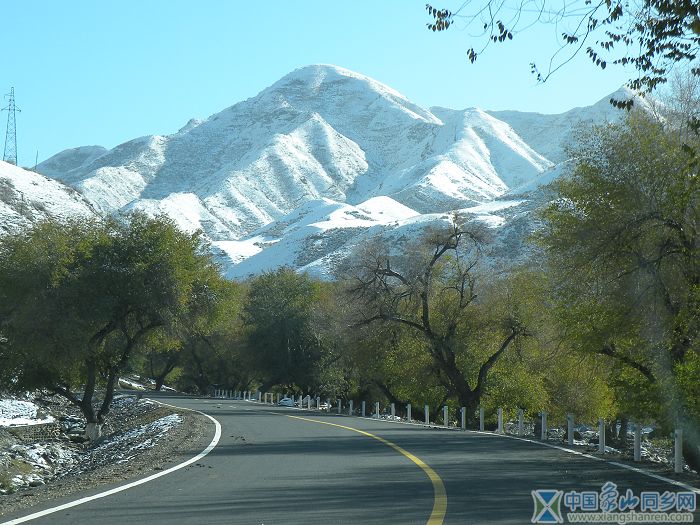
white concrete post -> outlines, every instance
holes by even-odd
[[[330,412],[331,405],[330,404],[330,398],[327,398],[326,403],[327,407],[327,411]]]
[[[380,404],[379,402],[375,402],[374,417],[377,419],[379,419],[380,415],[379,410]]]
[[[362,417],[366,417],[366,402],[363,400],[361,403],[361,415]]]
[[[408,403],[407,406],[407,421],[410,423],[412,419],[412,413],[411,415],[412,408],[410,403]]]
[[[249,391],[247,391],[247,395],[246,399],[249,400],[250,400],[250,398],[251,392]]]
[[[518,435],[523,437],[524,433],[524,413],[523,409],[519,409],[518,412]]]
[[[484,418],[485,420],[484,413],[484,409],[481,405],[479,408],[479,430],[483,432],[485,429],[485,423]]]
[[[424,421],[426,425],[429,425],[430,424],[429,413],[429,407],[430,406],[426,405],[424,407]]]
[[[504,433],[503,420],[503,409],[499,407],[497,412],[498,422],[497,433],[501,434]]]
[[[683,433],[681,428],[677,428],[674,435],[675,439],[674,446],[674,473],[683,473],[683,465],[682,442],[682,433]]]
[[[353,404],[354,404],[353,400],[349,400],[349,402],[348,415],[352,416],[354,411],[353,408]]]
[[[395,420],[395,404],[393,403],[392,402],[390,406],[391,412],[392,421],[394,418]]]
[[[445,427],[448,428],[449,428],[449,412],[448,406],[443,406],[443,422]]]
[[[573,434],[574,432],[574,418],[573,414],[568,414],[567,417],[567,432],[568,444],[569,446],[573,446],[574,438]]]
[[[336,401],[338,402],[337,411],[338,414],[341,414],[342,408],[342,401],[343,400],[339,399]]]
[[[602,454],[606,453],[605,452],[605,420],[601,418],[599,420],[599,452]]]
[[[641,425],[639,422],[635,422],[634,443],[634,461],[637,462],[641,461]]]
[[[313,399],[309,394],[308,399],[308,410],[310,410],[312,409]]]
[[[465,430],[466,428],[466,407],[461,407],[460,411],[461,417],[461,426],[462,430]]]
[[[540,438],[542,441],[546,440],[547,436],[547,413],[546,411],[542,411],[540,415],[541,415],[541,433]]]

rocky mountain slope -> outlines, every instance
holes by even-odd
[[[15,166],[0,160],[0,232],[11,232],[16,231],[32,223],[51,218],[90,217],[96,213],[89,201],[78,191],[53,179]]]

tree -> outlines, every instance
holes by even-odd
[[[237,336],[239,331],[238,318],[242,300],[241,286],[222,277],[216,268],[212,266],[207,277],[195,283],[189,309],[173,333],[161,332],[153,334],[146,343],[148,349],[142,367],[147,374],[155,380],[155,390],[161,389],[167,377],[171,374],[187,360],[193,361],[186,375],[194,373],[196,377],[190,377],[200,392],[206,392],[211,384],[209,374],[205,372],[204,361],[207,353],[216,354],[225,353],[226,347],[237,344]],[[212,366],[207,372],[222,371],[229,368],[218,364]]]
[[[572,156],[575,160],[572,173],[552,184],[556,198],[543,213],[543,228],[537,237],[546,254],[548,268],[557,284],[553,296],[557,305],[553,311],[559,318],[568,340],[574,347],[608,358],[614,367],[624,371],[617,381],[625,380],[628,386],[619,390],[643,394],[647,407],[656,406],[655,418],[668,428],[680,423],[686,428],[686,459],[696,468],[700,465],[698,438],[697,385],[700,381],[698,362],[700,326],[700,189],[698,181],[698,163],[694,153],[697,144],[686,144],[682,133],[642,113],[634,113],[622,124],[595,128],[583,134]]]
[[[477,267],[484,238],[483,232],[473,225],[466,226],[454,218],[450,228],[430,230],[415,246],[403,246],[404,256],[389,256],[379,242],[371,244],[358,254],[349,271],[347,293],[354,303],[358,327],[376,323],[392,324],[406,329],[419,339],[422,347],[429,357],[439,384],[444,387],[448,398],[454,397],[466,409],[470,422],[484,392],[493,367],[513,344],[528,333],[518,314],[517,308],[500,310],[497,315],[491,315],[477,300]],[[513,305],[511,292],[506,292],[508,307]]]
[[[317,384],[318,365],[323,353],[323,348],[311,325],[313,303],[317,299],[319,290],[318,284],[305,274],[299,274],[287,267],[283,267],[276,271],[265,273],[251,281],[248,294],[242,312],[248,350],[254,368],[257,372],[262,383],[262,390],[268,390],[271,386],[280,385],[293,389],[300,388],[307,391]]]
[[[630,88],[650,91],[667,80],[668,73],[678,63],[692,64],[697,56],[700,43],[700,8],[695,1],[641,0],[630,2],[619,0],[599,0],[575,2],[487,0],[476,4],[464,2],[456,11],[425,5],[431,20],[427,25],[431,31],[445,31],[459,21],[468,27],[477,26],[480,43],[468,49],[467,57],[473,63],[490,44],[505,43],[515,39],[520,32],[539,24],[553,25],[560,29],[559,50],[551,57],[546,71],[540,71],[533,61],[531,67],[538,80],[543,82],[580,52],[585,52],[594,64],[603,69],[610,63],[634,67],[638,72],[638,78],[630,80]],[[693,69],[694,74],[700,74],[700,69]],[[617,104],[629,106],[629,101]]]
[[[91,438],[99,437],[104,419],[108,414],[119,375],[142,348],[146,338],[158,331],[177,332],[195,304],[210,291],[206,282],[216,271],[209,256],[205,255],[199,236],[182,233],[169,220],[162,218],[151,219],[137,214],[128,217],[89,222],[42,222],[24,231],[0,237],[0,300],[2,331],[8,342],[0,347],[0,379],[5,387],[15,390],[42,388],[62,396],[81,409],[87,421],[87,432]],[[99,400],[100,387],[104,392]]]

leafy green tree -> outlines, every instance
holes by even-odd
[[[647,400],[660,400],[654,417],[669,427],[681,420],[686,429],[686,458],[696,467],[700,465],[698,438],[697,385],[700,381],[697,359],[700,324],[700,192],[695,144],[687,144],[677,131],[642,114],[634,113],[622,124],[595,128],[583,134],[573,155],[575,161],[572,173],[554,183],[555,200],[543,213],[544,225],[537,239],[546,252],[549,269],[557,285],[553,293],[557,306],[553,311],[558,317],[570,343],[581,350],[607,357],[614,366],[626,369],[619,379],[629,378],[630,386],[643,382]]]
[[[242,317],[246,334],[246,344],[252,364],[258,374],[264,391],[275,385],[308,391],[316,386],[319,363],[323,354],[323,346],[312,326],[313,306],[319,295],[319,285],[306,275],[298,274],[290,268],[284,267],[276,271],[265,273],[250,282],[248,294],[242,310]]]
[[[137,214],[128,217],[89,222],[42,222],[24,231],[0,237],[0,302],[2,331],[8,342],[0,347],[0,379],[4,387],[16,390],[42,388],[61,395],[80,408],[88,423],[88,434],[93,438],[98,437],[109,410],[119,375],[142,348],[147,338],[159,330],[175,333],[183,327],[194,305],[210,291],[207,284],[215,269],[198,236],[182,233],[166,218],[153,219]]]
[[[404,246],[402,256],[391,256],[380,243],[370,244],[360,251],[348,271],[347,292],[354,304],[357,326],[365,326],[375,323],[395,325],[408,330],[429,357],[435,376],[448,398],[455,398],[460,405],[466,407],[468,419],[473,420],[475,411],[484,393],[492,370],[513,343],[530,334],[520,318],[515,289],[502,290],[503,305],[495,310],[488,310],[481,299],[477,300],[477,267],[484,235],[473,225],[461,225],[456,218],[449,228],[431,230],[414,245]]]
[[[192,298],[188,311],[174,331],[170,332],[161,331],[153,334],[146,343],[147,349],[140,369],[155,380],[155,389],[160,390],[168,376],[178,369],[181,380],[185,383],[195,383],[199,392],[206,392],[213,383],[235,387],[241,385],[231,385],[229,380],[221,381],[222,372],[231,368],[220,363],[208,363],[217,355],[228,354],[230,360],[234,360],[234,352],[227,351],[229,346],[240,345],[239,337],[240,327],[238,320],[243,296],[242,287],[238,284],[222,277],[215,267],[210,267],[208,277],[197,282],[192,292]],[[184,370],[182,366],[186,361],[188,365]]]

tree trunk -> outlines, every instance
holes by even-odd
[[[155,377],[155,390],[160,391],[168,375],[172,372],[179,362],[181,354],[180,352],[175,352],[170,354],[162,370]]]
[[[618,435],[618,445],[620,449],[624,451],[628,449],[628,439],[627,439],[629,428],[629,416],[623,415],[620,421],[620,429]]]
[[[684,459],[690,468],[696,471],[696,472],[700,472],[700,446],[696,443],[694,443],[687,439],[685,434],[682,445],[682,450]]]
[[[86,424],[85,435],[86,438],[93,442],[97,440],[102,437],[102,424],[94,422]]]

